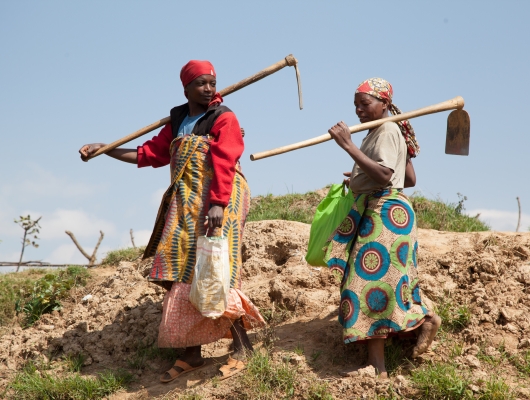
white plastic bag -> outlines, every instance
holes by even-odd
[[[214,319],[218,318],[223,314],[226,309],[230,287],[230,271],[228,242],[227,238],[221,237],[210,237],[202,236],[198,238],[196,262],[189,299],[190,301],[203,316]]]

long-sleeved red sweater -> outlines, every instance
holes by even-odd
[[[244,144],[238,120],[233,112],[226,112],[217,117],[209,135],[213,137],[210,144],[210,152],[214,171],[214,175],[210,186],[209,197],[209,203],[227,206],[232,192],[232,184],[236,169],[235,167],[244,150]],[[156,168],[170,164],[169,148],[173,138],[171,124],[166,124],[159,133],[159,134],[146,142],[137,148],[138,154],[138,168],[149,166]]]

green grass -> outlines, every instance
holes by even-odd
[[[278,363],[273,361],[269,352],[263,353],[259,351],[255,351],[252,355],[241,379],[243,384],[242,387],[243,393],[241,398],[256,399],[268,399],[289,398],[294,395],[297,378],[297,370],[287,362]]]
[[[72,354],[65,356],[65,360],[67,365],[67,369],[71,372],[80,372],[82,367],[84,363],[87,358],[84,354],[80,353],[78,354]]]
[[[84,377],[76,373],[63,376],[59,376],[55,373],[49,373],[45,371],[38,371],[35,363],[29,362],[22,371],[17,374],[15,378],[8,386],[4,395],[6,399],[13,400],[85,400],[102,399],[124,387],[132,381],[132,375],[124,371],[105,371],[94,378],[90,377]]]
[[[8,273],[0,275],[0,326],[10,326],[16,315],[16,303],[27,293],[29,293],[37,280],[44,275],[51,271],[43,269],[39,270],[33,269],[15,273]]]
[[[179,353],[176,349],[164,348],[159,348],[154,344],[148,344],[140,342],[137,347],[136,351],[127,361],[131,369],[138,370],[143,370],[146,366],[148,361],[158,359],[168,360],[173,361],[178,358]]]
[[[464,202],[468,199],[460,194],[458,203],[445,202],[440,199],[429,199],[416,193],[409,197],[416,213],[417,226],[421,228],[460,232],[486,231],[491,228],[477,217],[471,217],[463,213],[465,209]],[[311,223],[317,206],[323,197],[315,192],[308,192],[304,194],[291,193],[286,195],[274,196],[270,194],[253,198],[247,221],[272,220],[276,219]]]
[[[314,192],[309,192],[304,194],[290,194],[279,196],[274,196],[270,194],[253,198],[247,220],[248,221],[273,220],[277,219],[307,223],[311,223],[317,206],[323,197]]]
[[[101,265],[118,265],[120,261],[134,261],[142,257],[146,246],[141,246],[134,248],[128,248],[120,249],[108,252],[103,260],[102,259]]]
[[[516,398],[515,394],[513,393],[508,384],[506,384],[502,378],[498,377],[491,377],[489,381],[487,381],[485,387],[483,391],[478,398],[481,400],[515,400]]]
[[[425,364],[421,368],[411,371],[411,380],[417,388],[421,391],[419,399],[442,400],[472,399],[474,394],[468,388],[471,383],[471,379],[466,372],[459,371],[454,365],[446,363],[434,363],[430,362]]]
[[[466,304],[458,305],[453,304],[451,297],[442,297],[444,298],[439,298],[436,307],[436,313],[441,317],[442,321],[441,330],[447,332],[451,332],[456,333],[468,326],[471,321],[471,311]]]
[[[477,217],[471,217],[467,215],[463,214],[464,209],[464,202],[467,198],[459,194],[460,199],[458,203],[445,202],[441,199],[431,200],[417,194],[413,194],[410,199],[416,214],[417,224],[418,228],[433,229],[443,231],[465,232],[482,231],[487,231],[491,228]]]
[[[84,286],[90,274],[85,268],[77,266],[71,266],[65,269],[48,273],[34,282],[32,289],[20,294],[15,303],[15,308],[18,313],[25,313],[24,327],[32,326],[43,314],[58,310],[62,308],[60,300],[65,298],[73,287],[78,286]]]

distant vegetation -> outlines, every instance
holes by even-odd
[[[141,246],[139,247],[135,247],[120,249],[108,252],[103,260],[102,259],[101,265],[118,265],[120,261],[134,261],[142,258],[146,246]]]
[[[74,266],[61,270],[54,271],[44,270],[30,270],[18,273],[4,274],[0,276],[0,326],[6,326],[13,322],[15,315],[23,315],[22,326],[27,327],[32,325],[44,314],[61,309],[61,300],[66,298],[72,288],[76,286],[84,286],[89,275],[88,271],[81,267]]]
[[[440,199],[429,199],[416,193],[409,197],[417,216],[417,226],[420,228],[459,232],[486,231],[491,228],[477,217],[471,217],[464,214],[464,203],[467,198],[459,194],[459,199],[458,203],[445,202]],[[276,219],[311,223],[316,209],[319,203],[325,195],[325,190],[320,193],[312,191],[304,194],[291,194],[276,196],[270,194],[253,198],[247,221],[272,220]]]

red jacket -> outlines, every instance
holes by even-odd
[[[234,169],[243,152],[244,148],[244,144],[238,120],[233,112],[225,112],[217,118],[210,132],[212,139],[210,145],[210,151],[214,172],[214,176],[210,186],[209,199],[210,203],[227,206],[232,192],[232,184],[236,169]],[[169,147],[173,138],[171,124],[166,124],[159,133],[159,134],[146,142],[142,146],[138,146],[138,168],[149,166],[156,168],[168,165],[170,161]]]

